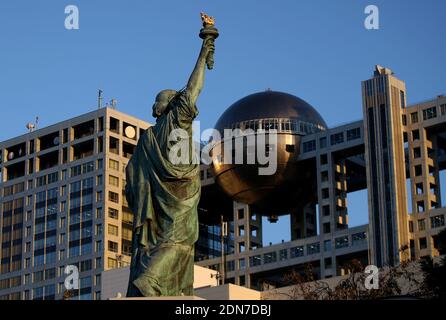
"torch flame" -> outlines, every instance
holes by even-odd
[[[203,12],[201,12],[201,18],[204,24],[207,25],[211,25],[211,26],[215,25],[215,21],[214,17],[209,16],[207,15]]]

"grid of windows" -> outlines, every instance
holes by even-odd
[[[70,199],[69,222],[69,257],[75,257],[81,255],[92,253],[92,237],[93,201],[93,189],[94,177],[89,178],[71,183],[70,188]]]

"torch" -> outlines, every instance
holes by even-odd
[[[199,35],[201,39],[206,40],[207,38],[211,38],[213,43],[217,37],[218,38],[219,34],[218,30],[214,27],[215,23],[215,21],[213,17],[209,16],[202,12],[201,14],[201,18],[203,22],[203,27],[200,31]],[[206,60],[207,68],[212,71],[214,64],[214,53],[210,52],[207,57]]]

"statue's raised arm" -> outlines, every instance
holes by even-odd
[[[213,61],[213,55],[215,50],[215,46],[214,44],[215,40],[218,36],[218,30],[214,26],[214,19],[201,12],[201,16],[203,23],[203,27],[200,32],[200,36],[203,40],[201,50],[194,69],[190,77],[187,85],[186,90],[189,95],[192,104],[196,104],[195,103],[203,87],[204,82],[205,70],[206,63],[209,70],[213,68],[214,59]]]

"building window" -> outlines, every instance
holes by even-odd
[[[112,170],[119,171],[119,162],[115,160],[111,159],[109,159],[109,168]]]
[[[97,223],[95,232],[96,236],[102,235],[102,224],[98,224]]]
[[[409,232],[412,233],[414,232],[414,228],[413,221],[409,221]]]
[[[260,255],[257,255],[249,257],[250,267],[253,267],[261,265],[261,257]]]
[[[298,246],[300,247],[294,247],[290,249],[290,257],[292,258],[303,257],[304,253],[304,247],[302,246]]]
[[[320,157],[320,164],[322,165],[326,165],[328,162],[328,158],[327,154],[322,154]]]
[[[347,130],[347,141],[356,140],[354,139],[359,139],[361,135],[360,128],[353,128],[355,129],[351,129]]]
[[[420,219],[422,220],[418,220],[418,231],[425,231],[426,228],[425,221],[424,219]]]
[[[425,205],[423,200],[419,201],[417,203],[417,211],[418,213],[422,213],[425,212]]]
[[[428,120],[437,117],[437,111],[435,106],[424,110],[423,111],[423,119],[426,120]]]
[[[109,181],[110,185],[117,187],[119,187],[119,178],[112,175],[109,175]]]
[[[320,251],[320,243],[318,242],[316,243],[308,244],[307,247],[307,253],[308,255],[315,254],[319,253]]]
[[[325,257],[324,262],[325,268],[328,269],[332,267],[332,258],[330,257],[326,258]]]
[[[102,209],[103,211],[102,207],[98,207],[96,210],[96,219],[98,219],[102,218]]]
[[[362,243],[366,240],[366,236],[367,237],[365,232],[359,232],[361,233],[356,233],[352,235],[352,245],[356,245]]]
[[[243,259],[239,259],[239,269],[241,270],[245,269],[246,265],[245,258],[241,258]]]
[[[242,236],[241,237],[245,235],[245,230],[243,225],[241,226],[239,226],[238,229],[238,236]]]
[[[403,108],[403,110],[406,106],[406,102],[405,95],[404,91],[400,90],[400,98],[401,108]]]
[[[47,176],[41,176],[36,179],[36,186],[37,188],[43,186],[47,184],[47,179],[46,181]]]
[[[406,115],[402,115],[402,122],[403,126],[407,126],[407,116]]]
[[[109,191],[109,201],[116,203],[119,203],[119,194],[111,191]]]
[[[342,132],[334,134],[333,133],[330,137],[330,141],[331,145],[334,145],[339,144],[344,142],[344,133]]]
[[[323,182],[327,182],[329,177],[328,176],[328,171],[322,171],[321,174],[321,181]]]
[[[445,225],[445,219],[444,215],[438,215],[430,218],[431,222],[431,228],[435,228],[442,227]]]
[[[416,190],[416,194],[419,195],[423,194],[424,193],[423,188],[423,183],[417,183],[415,186]]]
[[[442,104],[440,107],[441,114],[442,116],[446,114],[446,104]]]
[[[314,140],[310,140],[312,141],[304,142],[303,145],[303,152],[305,153],[310,152],[316,150],[316,141]]]
[[[323,190],[322,188],[322,198],[325,199],[329,198],[329,190],[328,188],[324,188]]]
[[[426,249],[427,247],[427,239],[424,237],[419,239],[419,243],[420,249]]]
[[[118,236],[119,230],[117,226],[109,224],[108,227],[108,234],[115,236]]]
[[[420,133],[418,129],[417,130],[413,130],[412,133],[412,139],[413,141],[420,140]]]
[[[323,232],[326,233],[326,234],[331,232],[330,223],[328,222],[329,223],[324,223],[323,226]]]
[[[108,268],[113,269],[113,268],[117,268],[117,260],[112,258],[108,258]]]
[[[118,243],[112,241],[108,241],[108,249],[109,251],[117,253],[118,251]]]
[[[324,251],[327,252],[331,251],[332,249],[331,243],[332,244],[331,240],[325,240],[324,243]]]
[[[410,114],[411,118],[411,123],[418,123],[418,112],[414,112]]]
[[[285,148],[286,152],[293,153],[295,152],[295,145],[287,144],[286,144]]]
[[[234,271],[235,269],[235,261],[233,260],[229,261],[226,264],[226,268],[228,272]]]
[[[413,149],[413,155],[414,159],[420,158],[421,156],[421,151],[420,147],[417,147]]]
[[[245,276],[243,275],[239,277],[239,285],[241,286],[245,286],[246,282]]]
[[[264,264],[273,263],[277,261],[277,253],[274,251],[275,252],[265,253],[263,257],[264,261]]]
[[[95,252],[98,253],[102,252],[102,241],[100,240],[98,241],[96,241],[95,246]]]
[[[95,276],[95,286],[97,286],[101,285],[101,276],[102,275],[98,274],[96,275]]]
[[[108,211],[108,216],[113,219],[118,219],[119,215],[119,211],[113,208],[109,208]]]
[[[98,269],[102,268],[102,261],[101,257],[99,257],[95,259],[95,268]]]
[[[322,207],[322,211],[324,216],[329,216],[330,214],[330,206],[328,205],[326,205]]]
[[[319,140],[319,144],[320,148],[326,148],[327,146],[327,137],[321,137]]]
[[[57,182],[59,177],[58,172],[53,172],[55,173],[48,174],[48,184],[51,184]]]
[[[244,219],[244,209],[239,209],[238,212],[238,219]]]
[[[348,236],[343,236],[345,237],[340,237],[335,239],[335,248],[339,249],[340,248],[344,248],[349,246],[349,241]]]
[[[279,259],[280,261],[287,260],[288,258],[288,254],[287,249],[281,249],[279,252]]]
[[[415,176],[421,176],[422,174],[422,166],[420,165],[416,165],[414,168],[415,172]]]

